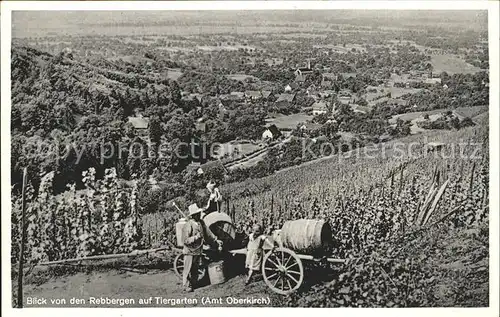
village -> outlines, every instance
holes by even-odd
[[[459,51],[453,54],[445,49],[432,49],[420,46],[409,40],[391,41],[385,46],[347,44],[341,45],[312,45],[308,54],[302,52],[299,57],[288,58],[266,46],[267,41],[222,42],[232,36],[214,36],[215,44],[191,47],[176,47],[181,41],[168,42],[168,58],[182,60],[187,63],[196,56],[198,62],[201,54],[209,65],[200,65],[196,72],[182,67],[169,69],[165,72],[179,82],[182,103],[189,104],[195,114],[195,130],[201,140],[221,143],[219,149],[212,159],[216,159],[230,169],[251,167],[263,159],[271,147],[289,142],[293,137],[306,137],[314,141],[331,139],[332,131],[338,143],[343,142],[349,145],[385,142],[394,138],[424,131],[423,126],[430,127],[435,120],[442,120],[440,109],[447,105],[422,105],[414,100],[420,96],[428,96],[430,91],[447,93],[452,71],[448,74],[444,69],[436,69],[435,59],[440,60],[445,53],[451,61],[465,64],[466,55],[481,54],[484,42],[480,42],[473,50]],[[215,132],[221,130],[220,124],[227,130],[228,122],[249,109],[264,114],[264,121],[249,134],[234,133],[231,140]],[[140,115],[127,118],[135,128],[147,135],[149,118]],[[460,122],[467,118],[466,123],[470,124],[468,116],[470,109],[462,112],[459,105],[450,117]],[[473,114],[477,115],[487,110],[480,101],[473,105]],[[256,76],[267,78],[273,71],[283,76],[274,80],[262,80]],[[188,169],[196,169],[205,162],[194,161]],[[393,61],[377,60],[372,56],[382,56],[381,52]],[[204,88],[206,79],[215,84],[209,91]],[[297,42],[296,38],[280,45],[287,48]],[[487,89],[487,72],[480,83]],[[473,85],[475,79],[470,74],[466,84]],[[408,119],[398,123],[397,119],[405,119],[404,113],[409,113]],[[481,70],[470,65],[472,74]]]

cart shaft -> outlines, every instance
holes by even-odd
[[[297,258],[298,257],[303,260],[320,261],[323,259],[321,258],[316,258],[311,255],[297,254]],[[331,263],[342,263],[342,264],[346,262],[346,260],[344,259],[330,258],[326,258],[325,260]]]

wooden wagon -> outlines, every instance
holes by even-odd
[[[322,262],[336,264],[341,264],[345,263],[345,259],[339,259],[323,255],[315,251],[316,255],[299,253],[293,248],[294,244],[287,236],[281,236],[284,229],[290,230],[294,230],[293,226],[286,225],[294,222],[287,222],[281,230],[277,230],[269,238],[263,248],[264,253],[262,263],[261,272],[265,283],[273,292],[284,295],[290,294],[300,288],[304,280],[304,261],[309,261]],[[298,228],[302,228],[307,232],[307,225],[313,222],[316,227],[309,231],[317,237],[310,237],[317,243],[313,247],[317,250],[325,247],[325,242],[328,242],[328,234],[331,238],[331,232],[324,222],[317,220],[309,220],[304,219],[295,221]],[[219,237],[221,237],[221,230],[216,230],[224,226],[226,234],[225,238],[234,237],[234,228],[227,215],[219,217],[215,215],[210,218],[208,222],[204,219],[211,230]],[[211,261],[210,249],[207,247],[202,258],[202,262],[199,269],[199,279],[202,279],[206,274],[206,268]],[[175,259],[174,264],[174,269],[179,277],[182,277],[183,263],[183,257],[180,253]],[[246,255],[248,249],[244,248],[226,250],[234,256],[241,255]],[[302,244],[299,249],[305,250]],[[216,218],[220,221],[211,222]],[[231,228],[228,235],[228,228]],[[295,247],[298,244],[295,240]],[[228,222],[232,226],[227,226]],[[328,228],[325,232],[324,228]]]
[[[273,292],[284,295],[290,294],[300,288],[304,279],[304,268],[303,261],[325,261],[331,263],[344,263],[346,260],[327,257],[318,258],[311,255],[296,253],[290,249],[282,246],[278,246],[267,251],[263,258],[261,271],[265,283]],[[247,251],[246,248],[235,250],[230,251],[231,254],[236,255],[240,254],[245,255]]]

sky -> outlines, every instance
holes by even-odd
[[[84,35],[127,33],[127,28],[133,27],[148,33],[152,31],[161,31],[170,32],[167,27],[192,26],[203,24],[216,24],[241,26],[296,23],[309,24],[319,23],[348,24],[364,25],[369,26],[376,25],[386,27],[406,27],[426,25],[449,26],[451,30],[456,27],[462,29],[487,30],[487,11],[419,11],[361,10],[324,10],[308,11],[304,10],[262,11],[251,11],[244,11],[14,11],[12,15],[13,37],[22,37],[55,35],[59,34]]]

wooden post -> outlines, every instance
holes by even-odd
[[[402,191],[403,185],[404,169],[405,168],[401,168],[400,175],[400,182],[399,191],[398,195],[400,196]]]
[[[469,197],[472,197],[473,184],[474,180],[474,175],[476,163],[474,162],[472,167],[470,179],[469,190]]]
[[[157,244],[159,239],[158,236],[158,213],[156,212],[154,213],[155,225],[155,235],[154,233],[155,240],[154,238],[154,243]]]
[[[272,194],[271,197],[271,216],[272,214],[274,218],[275,215],[274,214],[274,194]]]
[[[437,171],[437,165],[434,169],[433,177],[432,178],[432,182],[430,183],[434,183],[436,179]]]
[[[23,308],[23,272],[24,252],[24,248],[26,237],[25,219],[26,199],[27,170],[25,167],[23,171],[22,194],[22,199],[21,222],[21,242],[19,259],[18,274],[18,281],[17,300],[17,304],[18,308]]]

